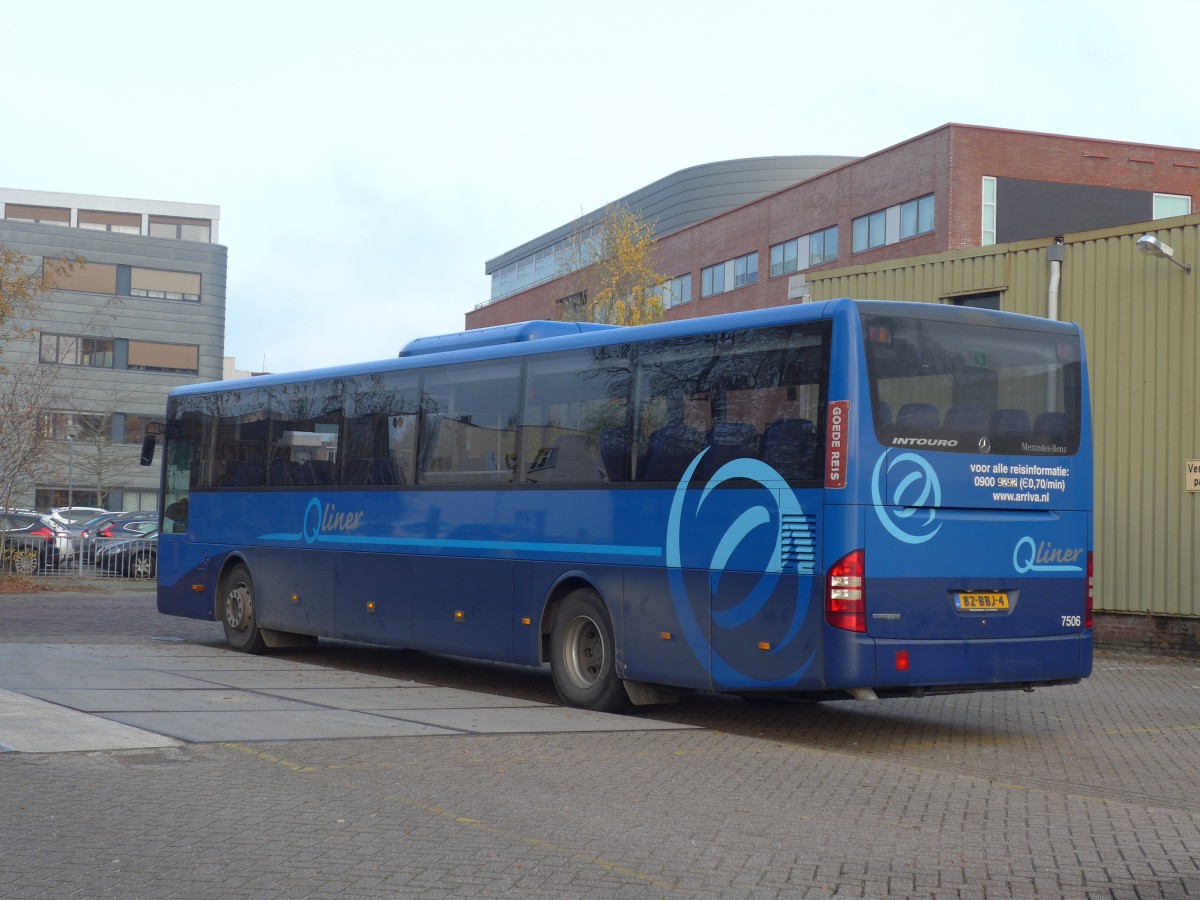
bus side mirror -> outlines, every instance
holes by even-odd
[[[140,463],[143,466],[148,466],[152,464],[156,445],[156,434],[146,434],[143,439],[141,448]]]

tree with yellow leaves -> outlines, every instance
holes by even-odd
[[[665,280],[653,265],[654,225],[627,207],[616,203],[606,206],[599,216],[589,221],[579,219],[567,252],[567,269],[572,270],[567,283],[573,292],[560,305],[560,318],[620,325],[639,325],[663,320],[664,314],[661,287]]]
[[[35,312],[37,306],[56,285],[56,278],[66,276],[85,263],[82,257],[46,258],[39,262],[24,254],[0,245],[0,350],[9,341],[15,338],[29,336],[29,327],[21,324]]]

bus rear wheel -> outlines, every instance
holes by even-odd
[[[219,594],[219,610],[226,638],[231,648],[241,652],[259,654],[267,649],[257,621],[253,581],[247,566],[239,564],[232,567],[222,579]]]
[[[589,589],[578,589],[567,596],[558,611],[551,634],[551,673],[558,694],[566,705],[597,711],[620,712],[628,708],[630,702],[621,680],[617,677],[614,634],[605,606],[597,594]]]

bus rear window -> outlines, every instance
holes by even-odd
[[[1077,452],[1080,438],[1081,352],[1078,339],[1061,333],[900,317],[864,314],[862,320],[876,436],[884,446],[909,446],[949,452],[996,453],[1019,455],[1071,455]]]

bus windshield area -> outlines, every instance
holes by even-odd
[[[1023,455],[1074,455],[1080,445],[1082,372],[1080,341],[1036,330],[863,313],[862,323],[876,437],[884,446],[911,446],[934,451]]]

